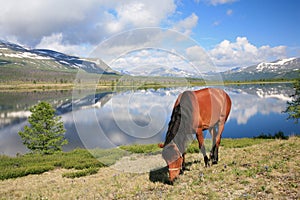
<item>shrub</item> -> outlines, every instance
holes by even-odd
[[[297,124],[300,117],[300,79],[299,79],[294,83],[295,93],[290,97],[293,97],[293,100],[287,102],[287,107],[285,111],[282,111],[288,114],[288,119],[290,119],[294,120],[295,124],[296,122]]]

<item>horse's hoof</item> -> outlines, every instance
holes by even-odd
[[[212,161],[213,166],[214,165],[218,163],[218,161],[214,160],[216,161]]]
[[[206,163],[205,164],[206,169],[207,168],[210,167],[210,163],[208,162]]]
[[[209,165],[209,160],[207,156],[204,157],[205,167],[208,167]]]
[[[166,184],[174,186],[172,185],[174,185],[174,181],[171,181],[169,180],[165,182]]]

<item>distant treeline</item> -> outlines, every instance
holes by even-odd
[[[111,87],[126,86],[126,87],[131,86],[146,87],[152,86],[156,87],[183,86],[193,86],[221,84],[233,84],[275,82],[282,82],[286,81],[290,82],[294,80],[288,79],[266,79],[241,81],[219,80],[208,80],[200,78],[168,77],[156,77],[134,76],[115,74],[104,74],[86,73],[89,75],[85,77],[98,80],[98,85]],[[20,67],[5,65],[7,66],[2,65],[0,68],[0,84],[12,84],[16,83],[37,84],[41,84],[45,83],[50,84],[65,84],[80,83],[85,81],[77,78],[76,78],[78,70],[72,69],[60,69],[56,70],[32,68],[24,66],[18,66]]]

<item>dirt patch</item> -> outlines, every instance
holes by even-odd
[[[150,172],[150,171],[165,167],[166,166],[166,162],[162,158],[161,154],[153,155],[135,154],[131,154],[133,155],[123,157],[119,160],[112,166],[111,167],[116,170],[123,172],[136,173],[143,173]]]

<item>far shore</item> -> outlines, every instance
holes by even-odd
[[[156,82],[148,84],[140,85],[134,85],[126,84],[122,85],[108,84],[99,84],[96,86],[93,84],[78,85],[74,83],[32,83],[20,82],[0,83],[0,92],[13,92],[34,91],[38,91],[61,90],[71,90],[75,88],[80,89],[104,89],[113,90],[121,88],[136,89],[141,88],[145,89],[150,88],[163,88],[168,87],[199,86],[207,86],[238,85],[261,84],[272,84],[289,83],[293,83],[295,80],[276,80],[272,81],[235,81],[213,82],[197,82],[175,83],[168,84],[162,83],[156,83]]]

